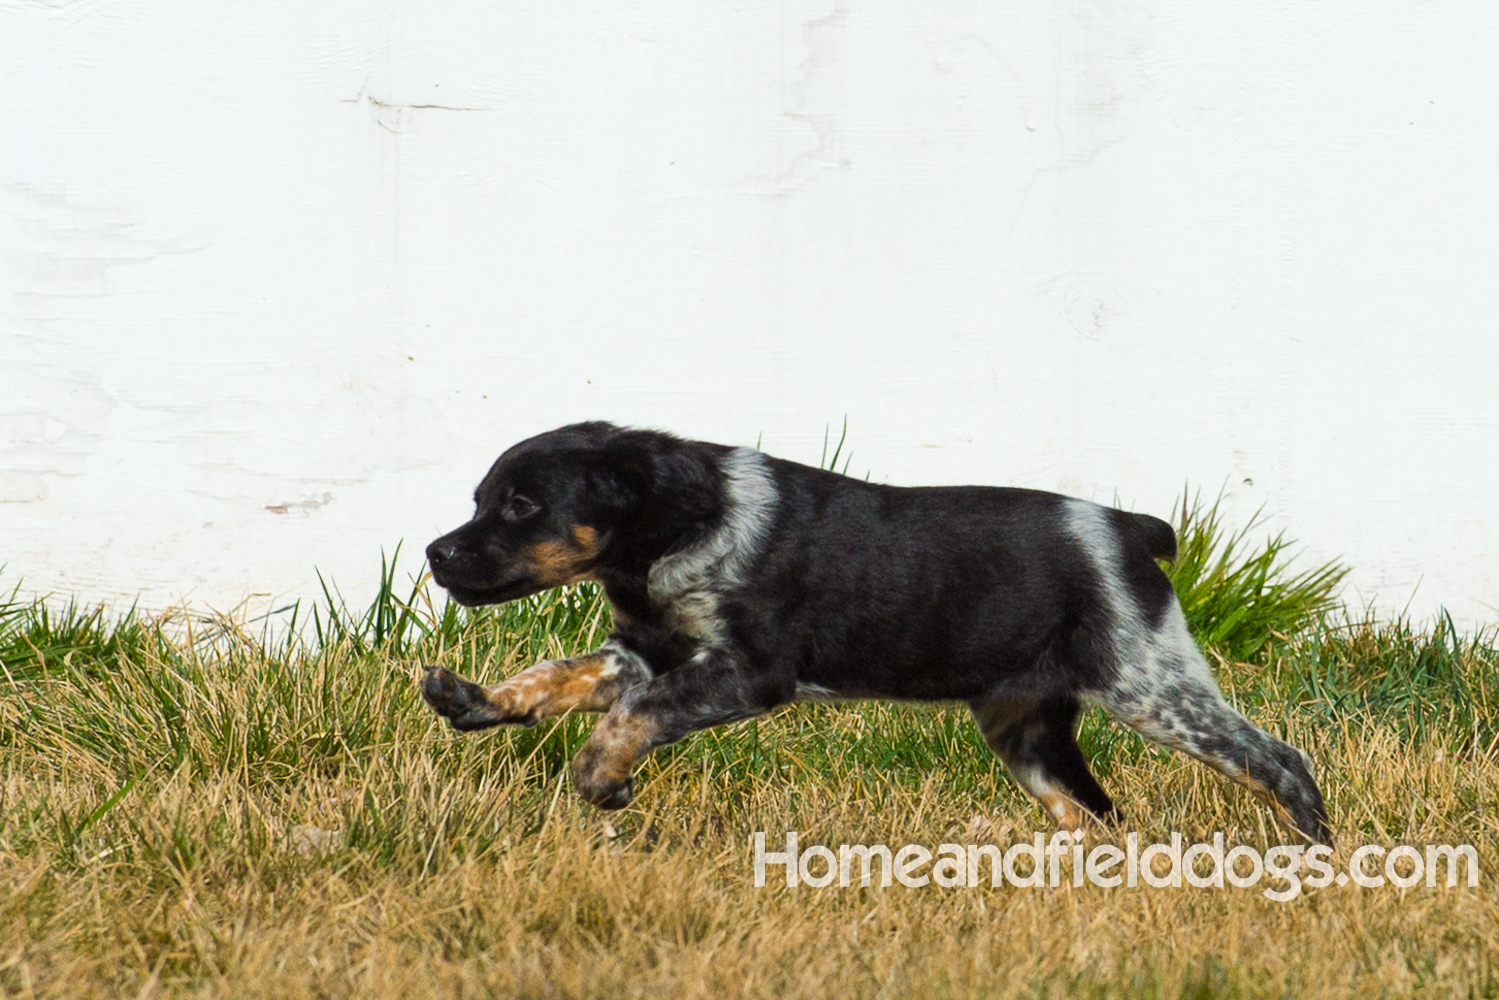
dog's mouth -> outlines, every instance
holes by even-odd
[[[451,598],[461,605],[471,607],[499,604],[530,595],[544,589],[528,577],[521,577],[489,587],[472,587],[444,580],[438,574],[434,574],[437,583],[446,589]]]

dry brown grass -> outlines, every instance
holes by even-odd
[[[563,774],[587,721],[454,738],[415,698],[415,657],[332,647],[319,653],[272,651],[225,623],[209,638],[150,633],[107,664],[57,661],[0,685],[0,994],[31,997],[764,997],[1499,995],[1493,860],[1499,847],[1499,762],[1483,712],[1411,727],[1403,716],[1329,708],[1306,680],[1318,664],[1352,668],[1344,653],[1311,647],[1227,675],[1252,714],[1314,756],[1343,850],[1360,843],[1473,843],[1484,868],[1478,888],[1309,889],[1290,903],[1272,902],[1255,889],[806,888],[754,887],[750,833],[762,829],[775,845],[793,828],[806,844],[969,842],[998,827],[1002,842],[1027,837],[1043,818],[983,748],[964,711],[932,707],[808,706],[697,736],[645,763],[634,808],[606,815],[579,803]],[[1091,715],[1082,741],[1145,844],[1180,831],[1190,844],[1219,831],[1262,850],[1282,840],[1267,811],[1242,790]],[[489,677],[517,668],[515,655],[440,641],[422,654]],[[1484,650],[1454,647],[1443,667],[1480,694],[1494,665]],[[1397,642],[1362,637],[1368,660],[1404,664]]]
[[[42,997],[127,996],[341,997],[482,996],[970,996],[1379,994],[1492,995],[1499,989],[1493,946],[1498,898],[1489,868],[1477,889],[1323,889],[1277,904],[1253,889],[958,888],[754,888],[747,832],[800,830],[803,844],[964,842],[977,814],[1028,832],[1040,819],[993,765],[993,785],[955,793],[937,774],[916,782],[837,754],[830,774],[799,766],[798,751],[810,741],[856,743],[862,720],[856,711],[820,709],[814,735],[800,710],[761,725],[761,742],[785,742],[783,780],[734,781],[692,748],[646,768],[638,808],[610,817],[580,805],[560,777],[523,770],[452,780],[440,762],[453,739],[419,715],[406,728],[417,731],[342,772],[258,786],[232,771],[193,776],[186,768],[145,777],[67,853],[39,839],[27,845],[19,814],[36,810],[32,833],[44,836],[49,816],[83,816],[97,807],[108,779],[88,756],[7,760],[2,783],[9,821],[0,857],[0,982],[7,994]],[[1496,854],[1499,771],[1491,755],[1457,760],[1435,747],[1402,745],[1387,731],[1349,728],[1292,733],[1319,760],[1341,843],[1473,843],[1485,864]],[[1261,848],[1280,840],[1263,808],[1194,764],[1153,754],[1115,767],[1107,780],[1148,843],[1178,828],[1190,841],[1219,830]],[[445,819],[466,830],[487,829],[495,840],[476,857],[445,837]],[[400,823],[401,832],[336,842],[358,821]],[[533,791],[520,811],[509,807],[523,785]]]

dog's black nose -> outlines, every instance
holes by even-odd
[[[444,539],[437,539],[426,548],[426,554],[429,565],[435,568],[453,559],[457,554],[457,547],[455,543]]]

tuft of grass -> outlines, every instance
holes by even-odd
[[[1359,718],[1393,729],[1404,741],[1441,743],[1455,753],[1479,754],[1499,740],[1499,630],[1463,634],[1443,610],[1427,628],[1402,617],[1386,622],[1368,611],[1359,616],[1326,617],[1319,627],[1303,630],[1287,650],[1287,661],[1295,665],[1260,683],[1258,697],[1296,703],[1302,713],[1319,716],[1328,723]]]
[[[1336,560],[1299,571],[1292,569],[1294,543],[1281,530],[1256,545],[1252,537],[1264,526],[1263,512],[1257,512],[1244,527],[1234,531],[1224,525],[1220,497],[1210,505],[1185,490],[1172,515],[1178,537],[1178,554],[1173,563],[1162,563],[1182,604],[1189,627],[1199,643],[1231,662],[1263,660],[1275,640],[1285,641],[1320,622],[1322,617],[1338,607],[1337,592],[1349,569]]]
[[[135,655],[148,640],[151,627],[133,607],[120,616],[110,617],[104,606],[84,607],[73,599],[58,608],[41,599],[19,601],[19,582],[9,597],[0,603],[0,667],[17,677],[29,677],[45,673],[49,665],[59,665],[66,661],[70,669],[91,670],[105,669],[120,657]]]
[[[834,447],[831,456],[827,453],[830,439],[830,427],[825,426],[825,434],[821,457],[817,467],[847,476],[852,456],[852,449],[844,456],[843,451],[848,439],[848,423],[846,414],[843,419],[839,440]],[[841,456],[844,460],[842,469],[838,468],[838,461]]]

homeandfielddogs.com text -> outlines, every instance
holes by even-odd
[[[848,845],[799,847],[797,831],[786,831],[783,850],[767,850],[764,831],[753,834],[754,886],[765,887],[769,869],[783,868],[786,887],[870,886],[876,876],[881,886],[958,888],[1006,884],[1021,888],[1059,887],[1065,878],[1072,886],[1133,887],[1251,888],[1266,880],[1265,896],[1282,903],[1298,897],[1304,885],[1316,888],[1353,885],[1364,888],[1459,886],[1460,870],[1467,887],[1478,886],[1478,858],[1471,844],[1385,847],[1365,844],[1352,851],[1342,872],[1333,866],[1334,849],[1325,845],[1272,846],[1263,852],[1244,844],[1225,849],[1224,833],[1216,833],[1211,842],[1184,846],[1181,835],[1173,832],[1170,842],[1141,846],[1137,832],[1126,833],[1123,847],[1105,843],[1086,849],[1082,830],[1060,831],[1007,846],[943,843],[933,852],[924,846]]]

